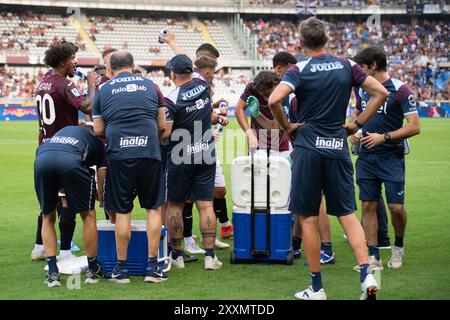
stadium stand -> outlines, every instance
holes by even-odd
[[[426,99],[438,98],[442,100],[450,99],[448,78],[450,73],[448,67],[440,69],[439,64],[450,61],[450,53],[448,45],[448,41],[450,34],[450,26],[443,20],[429,20],[423,19],[415,21],[411,20],[403,22],[383,19],[381,23],[381,29],[369,29],[365,23],[359,23],[352,21],[330,21],[329,26],[330,40],[328,46],[330,51],[335,54],[345,56],[353,56],[359,48],[371,44],[377,44],[383,46],[390,62],[390,71],[392,75],[408,83],[412,87],[417,89],[416,93],[419,99]],[[267,20],[246,20],[245,25],[257,36],[258,46],[258,52],[266,59],[272,58],[278,51],[287,50],[294,54],[298,54],[299,21],[293,21],[273,19]]]
[[[25,55],[29,57],[41,57],[51,43],[63,39],[74,42],[80,47],[77,57],[88,57],[99,56],[99,52],[110,46],[129,50],[143,66],[152,66],[153,60],[160,60],[161,67],[173,54],[169,47],[158,43],[157,36],[162,28],[168,26],[174,30],[178,44],[193,57],[198,44],[205,42],[210,42],[217,46],[223,57],[232,60],[247,59],[251,63],[243,68],[255,71],[248,56],[246,57],[233,35],[228,21],[223,17],[215,19],[188,15],[161,19],[156,15],[144,18],[140,15],[109,15],[102,11],[88,15],[84,22],[79,22],[83,29],[77,28],[69,18],[54,14],[34,13],[27,8],[22,11],[3,11],[0,15],[0,55]],[[419,100],[450,100],[449,79],[450,54],[448,45],[450,27],[444,17],[414,17],[404,15],[395,17],[383,16],[380,29],[368,28],[364,16],[351,18],[344,16],[320,17],[328,22],[330,37],[328,46],[331,53],[346,56],[352,56],[362,47],[370,43],[382,45],[387,53],[392,75],[408,83],[414,89]],[[259,19],[248,15],[244,17],[243,24],[251,35],[256,37],[259,59],[269,62],[278,51],[285,50],[301,55],[298,46],[299,33],[298,28],[302,18],[294,16],[276,18],[269,16]],[[16,66],[0,68],[0,97],[29,98],[41,78],[42,68],[33,68],[28,65],[28,69]],[[237,100],[246,82],[239,71],[230,75],[224,74],[233,68],[224,68],[215,80],[216,95],[225,96],[233,103]],[[163,71],[152,71],[148,74],[162,87],[164,94],[170,91],[170,82],[164,75]],[[279,0],[267,0],[269,4],[278,5],[293,4],[288,1]],[[446,1],[430,0],[421,3],[442,4]],[[402,0],[393,0],[385,3],[404,4]],[[337,1],[342,5],[351,5],[353,1]],[[82,36],[82,30],[89,39]]]
[[[238,50],[234,50],[229,38],[225,36],[226,31],[226,27],[221,23],[215,20],[205,20],[205,24],[211,36],[214,41],[216,46],[221,54],[221,55],[229,57],[234,57],[239,54]]]
[[[162,45],[157,42],[157,36],[163,28],[168,27],[172,29],[176,35],[177,41],[180,46],[186,50],[189,55],[194,56],[196,49],[200,43],[209,42],[208,36],[224,56],[239,56],[240,52],[236,51],[225,34],[224,26],[215,20],[209,20],[201,21],[194,19],[190,21],[181,18],[175,19],[155,19],[124,17],[117,17],[95,16],[90,18],[90,22],[93,26],[89,30],[89,34],[101,51],[108,47],[127,49],[138,59],[160,58],[169,59],[173,54],[170,48],[166,45]],[[201,26],[205,26],[204,30]]]
[[[44,74],[39,68],[12,68],[0,67],[0,98],[11,98],[15,97],[24,98],[31,98],[34,94],[37,84]]]
[[[423,59],[423,57],[444,61],[450,61],[449,48],[444,44],[448,41],[450,26],[442,20],[426,20],[403,22],[383,19],[381,23],[381,30],[373,28],[369,29],[366,23],[356,23],[352,21],[330,21],[329,26],[330,39],[329,46],[333,53],[341,55],[350,55],[360,47],[372,43],[382,44],[395,63],[401,63],[414,57]],[[299,36],[299,25],[301,21],[294,21],[274,19],[266,20],[261,19],[257,20],[246,20],[245,25],[257,36],[259,53],[269,58],[281,50],[287,50],[295,54]]]
[[[137,59],[144,59],[149,57],[170,58],[173,54],[170,47],[161,45],[157,42],[157,36],[164,27],[170,26],[177,35],[177,40],[182,47],[191,55],[195,55],[195,50],[199,43],[205,42],[200,32],[189,23],[182,20],[168,19],[152,20],[141,18],[120,18],[93,16],[90,21],[96,26],[89,30],[91,36],[98,47],[102,50],[108,47],[112,47],[129,50]]]
[[[59,15],[45,14],[37,14],[29,11],[19,13],[5,12],[0,13],[0,31],[1,35],[0,42],[0,48],[12,55],[25,53],[31,56],[42,56],[50,44],[64,39],[75,43],[80,47],[79,55],[93,55],[86,50],[86,45],[77,33],[75,28],[70,23],[69,19]]]
[[[48,68],[40,67],[14,67],[4,66],[0,68],[0,98],[34,98],[36,87],[41,81],[44,75],[48,70]],[[85,87],[85,81],[76,76],[73,80],[81,90]]]
[[[48,69],[41,67],[0,67],[0,98],[22,98],[29,99],[33,98],[37,86]],[[224,97],[228,99],[231,105],[235,105],[244,89],[247,84],[250,80],[241,74],[237,73],[223,75],[218,73],[214,81],[215,95],[219,98]],[[175,87],[167,75],[160,69],[144,73],[144,76],[150,78],[160,87],[163,94],[167,96]],[[77,85],[82,92],[86,89],[86,82],[77,76],[72,79]]]
[[[377,5],[383,7],[395,7],[404,6],[409,3],[422,4],[438,4],[442,5],[446,4],[446,0],[417,0],[413,1],[409,0],[333,0],[327,1],[317,1],[316,4],[319,7],[348,7],[361,6],[363,7],[371,5]],[[246,4],[252,6],[273,6],[292,7],[296,5],[298,1],[296,0],[245,0]],[[308,1],[312,4],[314,1]],[[303,2],[308,2],[306,1],[300,1]]]

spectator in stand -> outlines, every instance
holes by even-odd
[[[450,61],[450,26],[445,19],[412,18],[403,16],[394,20],[383,17],[380,29],[368,28],[365,19],[357,17],[351,20],[340,17],[328,17],[327,22],[329,37],[328,50],[331,54],[343,56],[354,56],[359,49],[370,44],[382,45],[391,64],[387,70],[392,76],[405,82],[415,90],[415,94],[419,100],[448,99],[449,94],[448,85],[448,69],[442,70],[438,67],[441,63]],[[50,44],[60,40],[60,35],[50,34],[47,30],[54,29],[55,23],[45,15],[26,11],[21,13],[5,12],[0,13],[0,21],[4,21],[8,27],[0,31],[0,53],[21,51],[26,54],[37,48],[45,48]],[[299,34],[298,29],[300,21],[296,19],[270,20],[259,19],[251,21],[245,21],[245,25],[257,36],[258,51],[264,59],[271,59],[278,51],[286,51],[299,56],[298,43]],[[8,67],[0,88],[2,96],[19,94],[28,98],[33,79],[24,80],[20,74],[9,75]],[[117,18],[102,16],[93,16],[89,18],[93,26],[87,31],[94,41],[97,34],[106,30],[114,30],[119,22]],[[254,0],[246,2],[257,5],[286,4],[295,2],[287,0]],[[152,22],[158,21],[168,25],[185,25],[184,19],[151,19]],[[160,46],[156,45],[144,47],[144,51],[151,55],[164,55]],[[318,5],[333,3],[352,6],[355,0],[340,1],[319,1]],[[74,34],[74,40],[81,51],[86,51],[87,47],[80,36]],[[383,0],[381,5],[405,4],[408,0]],[[423,3],[444,4],[445,0],[414,0]],[[56,23],[68,26],[66,17],[57,19]],[[376,0],[363,0],[362,5],[376,4]],[[216,21],[205,21],[208,26],[215,25]],[[149,19],[134,20],[139,21],[149,23]],[[231,80],[224,79],[228,88]],[[119,42],[117,46],[121,47],[123,43]]]
[[[414,92],[420,100],[428,100],[448,96],[448,91],[444,90],[448,82],[447,72],[438,72],[438,62],[450,61],[450,54],[448,42],[450,31],[450,26],[443,20],[420,19],[412,24],[410,20],[400,21],[383,19],[380,29],[369,28],[364,21],[338,21],[333,18],[328,21],[328,28],[329,36],[328,49],[331,54],[345,56],[353,56],[362,47],[372,44],[383,45],[391,64],[388,70],[393,77],[403,80],[418,91]],[[267,21],[260,19],[256,21],[245,21],[245,25],[257,36],[258,51],[264,58],[269,59],[279,51],[287,51],[297,55],[299,21],[280,20],[274,19]]]

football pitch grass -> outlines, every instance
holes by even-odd
[[[293,299],[296,292],[305,288],[311,283],[308,269],[304,266],[305,258],[295,260],[294,265],[230,265],[229,260],[231,249],[215,251],[224,264],[223,270],[206,272],[203,268],[203,256],[196,262],[187,264],[185,269],[170,270],[168,281],[158,284],[143,283],[143,277],[131,277],[131,284],[120,285],[104,280],[96,285],[87,285],[82,282],[79,289],[68,289],[66,285],[67,276],[62,276],[63,288],[47,288],[43,283],[45,261],[33,262],[29,257],[34,244],[38,207],[33,184],[33,163],[37,140],[37,122],[0,122],[0,299],[190,299],[194,300],[219,299]],[[450,299],[450,213],[450,119],[422,119],[422,134],[410,140],[412,152],[406,158],[406,206],[408,214],[408,225],[405,240],[405,258],[403,268],[399,270],[389,270],[386,265],[390,252],[386,250],[380,251],[386,269],[381,273],[381,287],[377,299]],[[359,275],[352,268],[356,263],[348,244],[343,238],[343,232],[335,218],[331,216],[333,245],[337,260],[336,264],[323,267],[322,278],[329,299],[359,299]],[[231,219],[230,163],[224,163],[224,169],[228,191],[228,210]],[[78,215],[74,240],[82,248],[82,222]],[[145,212],[136,205],[132,219],[145,219]],[[198,217],[194,214],[194,233],[199,238]],[[244,153],[245,143],[238,143],[240,154]],[[99,210],[98,219],[104,219],[104,213]],[[238,129],[237,123],[233,120],[230,126]],[[395,239],[390,225],[391,240]]]

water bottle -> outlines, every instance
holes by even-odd
[[[220,135],[222,133],[223,129],[223,125],[219,122],[218,122],[215,127],[215,131]],[[220,108],[224,108],[228,107],[227,103],[222,101],[219,105],[219,110]]]
[[[75,71],[76,75],[77,75],[84,80],[87,80],[87,72],[83,69],[79,67],[77,67]]]
[[[223,108],[227,108],[228,106],[229,105],[225,102],[223,101],[221,102],[220,102],[219,106],[216,110],[216,112],[219,116],[221,114],[220,109]]]
[[[168,35],[169,31],[167,28],[163,28],[160,32],[160,36],[165,37]],[[164,41],[160,40],[159,36],[158,38],[158,42],[161,44],[164,44]]]
[[[215,132],[217,132],[220,136],[223,130],[223,125],[219,123],[217,123],[215,127]]]
[[[219,104],[219,108],[224,108],[228,107],[227,103],[223,101]]]
[[[356,144],[352,145],[351,150],[352,154],[357,155],[359,154],[360,148],[360,140],[363,136],[363,133],[361,129],[360,129],[356,132],[355,136],[357,139],[357,140]]]

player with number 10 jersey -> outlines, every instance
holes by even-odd
[[[67,42],[62,42],[52,45],[47,51],[45,57],[45,63],[53,69],[46,75],[37,88],[36,95],[36,100],[39,117],[39,146],[61,129],[67,126],[78,125],[78,109],[85,113],[90,113],[92,99],[95,92],[95,80],[92,74],[88,80],[88,94],[85,98],[74,83],[66,78],[73,77],[77,63],[75,55],[78,49],[73,43]]]
[[[85,113],[90,113],[92,100],[95,93],[95,81],[96,75],[90,71],[88,74],[88,92],[86,97],[83,96],[73,82],[69,81],[67,77],[73,77],[77,63],[75,55],[78,50],[77,46],[70,42],[62,41],[53,44],[45,51],[44,63],[51,68],[45,75],[36,92],[36,100],[39,117],[39,136],[38,141],[40,145],[48,139],[52,138],[59,130],[67,126],[74,126],[78,125],[78,109]],[[39,214],[35,246],[31,254],[32,260],[40,260],[45,258],[41,233],[42,225],[42,216]],[[67,228],[61,233],[70,242],[72,238],[74,228],[75,220],[67,224],[63,223]],[[61,250],[65,251],[63,241],[63,236],[61,236]]]

